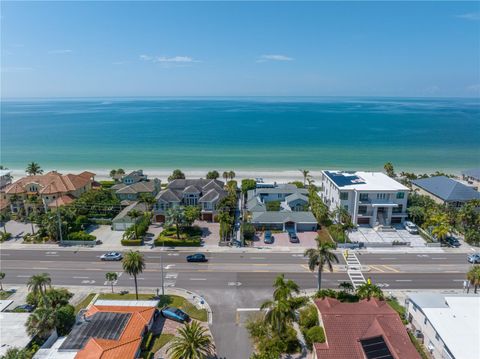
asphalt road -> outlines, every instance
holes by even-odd
[[[295,280],[302,290],[316,288],[316,274],[308,270],[306,259],[301,254],[281,253],[208,253],[209,263],[189,263],[185,261],[186,252],[164,251],[162,257],[166,286],[177,287],[194,291],[206,298],[213,310],[213,322],[212,329],[220,357],[231,359],[250,357],[250,349],[247,332],[238,321],[239,308],[258,308],[263,301],[271,297],[273,281],[278,274],[285,273],[286,277]],[[23,286],[31,275],[41,272],[50,273],[54,285],[63,285],[95,286],[109,285],[105,281],[105,272],[116,271],[119,275],[117,287],[133,287],[133,280],[123,272],[120,262],[102,262],[99,257],[103,252],[71,249],[54,251],[36,250],[2,250],[0,254],[0,263],[1,271],[7,273],[3,283],[12,286]],[[369,270],[363,274],[386,291],[393,289],[460,289],[468,267],[465,254],[383,254],[358,254],[359,261]],[[160,251],[145,252],[146,269],[138,278],[139,286],[144,288],[148,287],[154,290],[161,287]],[[345,263],[339,253],[340,262],[333,273],[326,272],[322,276],[322,287],[336,288],[340,282],[349,280],[348,276],[342,269]]]

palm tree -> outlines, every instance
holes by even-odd
[[[377,298],[381,300],[383,300],[384,296],[382,290],[377,286],[371,283],[364,283],[357,288],[357,294],[361,299],[365,299],[370,300],[373,296],[373,298]]]
[[[307,178],[311,178],[311,176],[309,174],[310,171],[305,169],[301,169],[299,170],[302,174],[303,178],[303,183],[305,187],[307,180]]]
[[[116,174],[121,176],[125,175],[125,173],[124,169],[120,168],[116,170]]]
[[[112,169],[109,174],[109,176],[113,179],[114,179],[117,173],[117,170],[116,169]]]
[[[224,180],[227,181],[229,177],[229,173],[228,171],[224,171],[222,175],[222,178],[226,179]]]
[[[133,223],[134,229],[135,239],[138,239],[137,226],[137,219],[142,216],[142,212],[138,211],[140,210],[133,209],[128,212],[128,216],[133,219],[134,225]]]
[[[33,313],[31,313],[25,325],[27,329],[27,333],[31,336],[37,336],[41,338],[47,338],[56,327],[56,319],[55,310],[50,307],[41,307],[36,309]]]
[[[145,263],[144,256],[138,251],[129,250],[131,251],[127,252],[122,262],[123,266],[123,270],[128,274],[134,277],[135,288],[136,296],[137,301],[138,299],[138,294],[137,275],[143,272],[145,268]]]
[[[177,334],[167,349],[167,354],[168,352],[171,359],[204,359],[213,355],[214,347],[211,336],[208,334],[207,329],[201,326],[196,320],[191,323],[187,323],[185,326],[178,329]]]
[[[43,174],[43,171],[38,163],[34,162],[32,162],[27,165],[26,172],[28,175],[32,175]]]
[[[293,297],[293,293],[299,293],[299,286],[292,280],[285,280],[284,274],[280,274],[282,275],[277,276],[273,285],[275,289],[272,297],[276,300],[286,299],[290,299]]]
[[[167,226],[175,226],[177,239],[180,239],[180,227],[184,225],[186,220],[185,216],[184,207],[180,206],[175,206],[171,208],[170,208],[166,211],[166,215],[165,222]]]
[[[319,238],[317,236],[317,248],[310,248],[305,251],[304,256],[308,256],[308,263],[309,269],[313,272],[317,266],[318,271],[317,286],[317,290],[321,290],[321,275],[326,265],[330,272],[334,271],[333,270],[332,262],[339,263],[337,256],[331,251],[333,249],[333,245],[329,243],[321,243]]]
[[[11,348],[9,348],[6,352],[1,358],[4,359],[26,359],[30,358],[30,356],[26,349],[22,349],[15,347]]]
[[[105,275],[106,280],[111,284],[111,289],[112,293],[114,292],[113,287],[115,281],[117,281],[118,277],[118,276],[116,272],[107,272]]]
[[[384,169],[387,175],[388,176],[392,178],[396,177],[395,176],[394,168],[392,163],[390,162],[388,162],[384,164]]]
[[[27,283],[28,290],[32,292],[35,296],[39,294],[43,297],[45,304],[46,300],[45,294],[48,287],[52,286],[51,285],[51,279],[48,273],[40,273],[42,274],[32,275]]]
[[[2,224],[3,230],[6,235],[7,232],[6,227],[6,223],[9,219],[9,217],[8,215],[4,213],[0,213],[0,221]]]
[[[234,179],[236,175],[234,171],[229,171],[228,174],[228,178],[232,180]]]
[[[145,204],[145,206],[147,210],[150,214],[151,217],[152,215],[152,209],[156,202],[156,200],[154,196],[148,193],[143,193],[140,195],[140,199],[139,202]]]
[[[477,290],[480,285],[480,266],[478,265],[474,265],[467,273],[467,279],[474,288],[474,293],[477,294]]]
[[[3,291],[3,284],[2,282],[5,277],[6,274],[4,272],[0,272],[0,291]]]
[[[287,324],[295,320],[295,310],[292,305],[290,301],[286,299],[281,299],[279,300],[269,300],[263,303],[260,308],[262,310],[267,310],[264,320],[265,320],[280,337],[286,332]]]
[[[349,282],[342,282],[338,285],[343,291],[348,292],[352,292],[354,290],[354,286]]]

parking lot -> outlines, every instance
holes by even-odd
[[[349,237],[352,242],[375,243],[391,243],[395,241],[398,242],[409,242],[411,247],[424,247],[426,246],[425,242],[421,236],[417,234],[411,234],[402,227],[404,226],[397,226],[396,231],[392,232],[379,232],[375,231],[372,227],[366,226],[359,226],[356,230],[352,231],[349,235]]]
[[[317,242],[314,240],[317,236],[317,232],[311,231],[306,232],[296,232],[299,239],[299,243],[292,243],[289,241],[289,237],[286,232],[272,233],[274,240],[273,244],[264,244],[264,232],[257,232],[253,244],[254,247],[286,247],[313,248],[317,246]]]

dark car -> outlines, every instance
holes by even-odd
[[[457,238],[450,236],[449,236],[445,238],[445,242],[449,247],[453,247],[457,248],[461,245]]]
[[[264,243],[267,244],[272,244],[274,242],[274,238],[271,232],[272,231],[267,230],[266,232],[265,230],[264,239]]]
[[[14,308],[13,312],[33,312],[35,310],[35,306],[30,305],[26,304],[22,305],[20,305]]]
[[[182,323],[190,321],[190,317],[186,313],[179,309],[175,307],[167,307],[161,310],[161,312],[162,316],[169,319],[177,321]]]
[[[475,253],[473,254],[472,254],[467,257],[467,261],[470,263],[475,264],[479,264],[480,262],[480,253]]]
[[[187,262],[207,262],[208,260],[204,254],[200,253],[195,253],[197,254],[190,255],[186,257]]]
[[[290,242],[293,243],[298,243],[300,242],[298,237],[296,233],[292,231],[288,231],[289,239]]]

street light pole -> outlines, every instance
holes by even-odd
[[[161,283],[162,287],[162,296],[166,295],[165,294],[164,289],[164,278],[163,261],[163,246],[164,242],[162,240],[162,246],[160,256],[161,274],[162,279]]]

